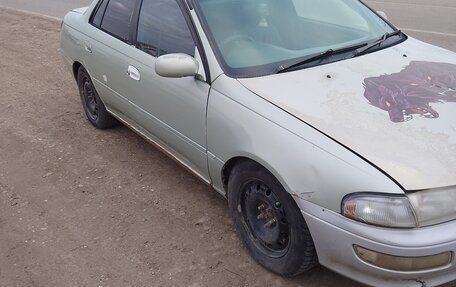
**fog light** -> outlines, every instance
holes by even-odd
[[[404,257],[389,255],[372,251],[356,245],[354,245],[354,249],[359,258],[366,262],[379,267],[386,269],[397,271],[418,271],[437,268],[447,265],[452,261],[452,252],[446,252],[434,255],[417,257]]]

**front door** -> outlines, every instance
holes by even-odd
[[[208,180],[208,176],[206,152],[206,108],[210,85],[205,82],[194,77],[178,78],[165,78],[155,74],[155,61],[158,56],[170,53],[184,53],[193,56],[197,53],[196,46],[184,15],[176,0],[143,0],[138,20],[136,40],[136,49],[129,55],[128,72],[130,93],[124,95],[133,105],[136,112],[128,116],[156,138],[196,172]]]

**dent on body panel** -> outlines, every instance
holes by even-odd
[[[208,152],[214,156],[208,158],[211,175],[213,182],[219,189],[223,189],[223,185],[221,181],[221,170],[226,162],[233,158],[239,157],[248,158],[258,163],[267,169],[279,180],[286,190],[293,194],[296,189],[292,187],[293,183],[287,181],[282,177],[283,173],[277,170],[278,166],[274,164],[277,159],[281,158],[286,161],[287,155],[281,151],[281,147],[277,140],[281,138],[284,144],[286,143],[285,137],[281,136],[277,133],[277,127],[273,124],[229,97],[212,88],[209,99],[208,114]],[[296,162],[287,161],[291,173],[293,171],[292,167]]]

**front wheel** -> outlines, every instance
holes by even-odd
[[[228,200],[230,212],[241,239],[253,258],[270,271],[286,277],[294,276],[304,272],[318,264],[317,256],[309,230],[299,209],[291,196],[285,190],[272,174],[256,163],[247,161],[241,163],[234,168],[229,178],[228,187]]]

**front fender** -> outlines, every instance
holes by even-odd
[[[214,82],[209,99],[207,117],[207,136],[210,172],[214,187],[217,191],[223,191],[222,176],[222,169],[225,163],[235,157],[247,157],[261,164],[273,174],[290,194],[340,213],[341,198],[350,193],[357,192],[382,192],[404,194],[403,190],[391,179],[362,158],[305,123],[249,91],[236,80],[223,75]]]

